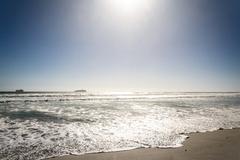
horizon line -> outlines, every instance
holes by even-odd
[[[132,93],[130,92],[135,93],[133,92],[138,93],[144,92],[151,93],[240,93],[240,91],[140,91],[142,90],[136,91],[107,91],[102,90],[102,92],[113,92],[124,93],[128,92],[126,93]],[[77,91],[79,90],[70,90],[72,91],[68,90],[23,90],[23,92],[18,94],[31,93],[61,93],[72,92],[81,93]],[[17,93],[17,90],[0,90],[0,94],[7,93]],[[100,90],[96,91],[90,90],[90,91],[85,89],[81,89],[81,90],[85,90],[87,92],[85,93],[94,92],[101,92]]]

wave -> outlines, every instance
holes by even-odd
[[[222,98],[229,97],[236,98],[240,96],[240,93],[191,93],[185,92],[187,93],[169,93],[165,94],[161,93],[148,93],[126,94],[106,94],[108,93],[102,94],[84,94],[86,95],[71,93],[73,94],[52,94],[50,95],[45,93],[43,94],[35,94],[15,95],[3,94],[0,96],[2,100],[0,102],[1,103],[26,102],[24,103],[35,102],[39,102],[60,101],[90,101],[99,100],[106,101],[127,100],[125,101],[132,100],[146,100],[148,99],[153,100],[151,99],[156,100],[161,99],[159,100],[170,99],[197,99],[218,98]]]

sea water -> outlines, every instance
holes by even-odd
[[[198,132],[212,131],[221,128],[227,128],[225,129],[240,127],[240,93],[101,93],[82,93],[67,92],[63,93],[46,93],[12,94],[0,94],[0,160],[14,160],[18,159],[22,160],[43,159],[48,157],[59,156],[69,154],[79,154],[125,150],[136,148],[141,148],[158,147],[162,148],[171,147],[179,147],[186,138],[186,134],[192,132]]]

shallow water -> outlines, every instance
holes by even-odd
[[[48,157],[69,154],[82,154],[92,152],[102,152],[122,150],[143,147],[180,147],[186,136],[182,133],[211,131],[220,128],[231,128],[240,127],[240,93],[126,93],[122,94],[118,93],[112,94],[107,93],[103,94],[86,94],[66,92],[67,93],[45,93],[23,94],[0,94],[0,159],[4,160],[27,159],[42,159]]]

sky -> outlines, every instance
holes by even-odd
[[[240,91],[240,1],[236,0],[50,0],[0,0],[0,90],[12,90],[19,89],[45,91],[69,91],[79,89],[85,89],[95,91],[215,91]]]

